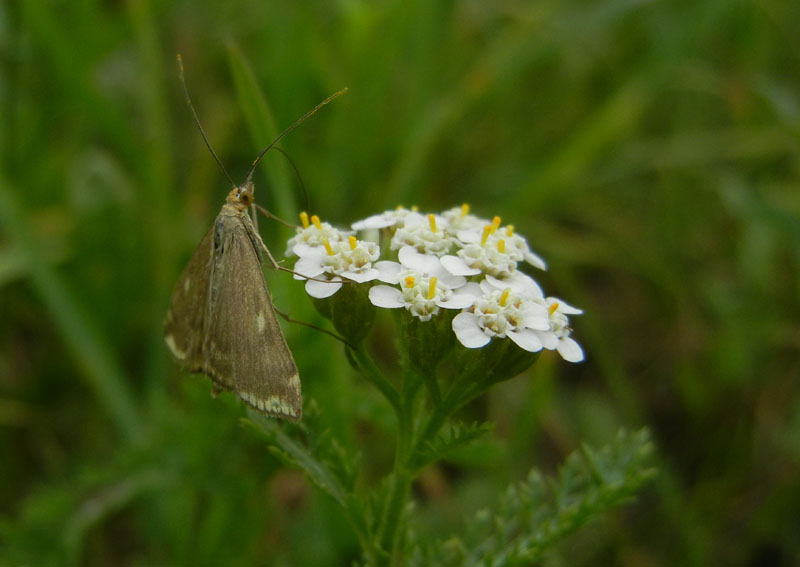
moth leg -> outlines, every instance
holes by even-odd
[[[297,225],[292,224],[278,217],[262,206],[256,203],[253,203],[253,206],[266,217],[270,219],[274,220],[288,227],[293,228],[297,228]]]
[[[278,309],[273,302],[273,308],[277,314],[281,316],[285,320],[290,323],[294,323],[311,328],[326,334],[342,342],[346,346],[352,349],[356,348],[345,339],[333,332],[307,322],[291,318],[288,313],[285,313]]]

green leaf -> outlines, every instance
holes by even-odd
[[[541,560],[544,554],[559,541],[582,526],[592,518],[625,502],[654,474],[654,469],[648,467],[647,462],[653,450],[647,430],[627,434],[624,430],[619,432],[613,443],[599,450],[585,446],[568,457],[554,480],[547,478],[534,469],[524,482],[509,486],[493,509],[481,509],[468,524],[464,540],[452,538],[440,543],[434,548],[417,548],[414,556],[416,564],[483,566],[529,565]]]

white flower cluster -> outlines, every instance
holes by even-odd
[[[343,278],[358,283],[377,280],[383,283],[370,287],[369,299],[376,306],[384,308],[404,308],[422,321],[428,321],[443,309],[461,310],[452,320],[452,328],[461,344],[468,348],[484,347],[494,338],[508,338],[521,348],[534,353],[542,349],[557,350],[566,361],[579,362],[584,356],[581,347],[571,338],[568,316],[583,312],[556,298],[546,297],[534,279],[516,268],[523,261],[539,269],[546,269],[546,263],[529,248],[527,241],[510,225],[502,226],[499,216],[489,221],[470,214],[468,205],[464,205],[436,215],[400,208],[369,217],[352,225],[353,231],[372,232],[378,231],[389,239],[388,252],[398,260],[379,260],[381,248],[378,243],[358,239],[350,233],[340,231],[314,216],[301,215],[302,226],[289,242],[287,253],[298,257],[294,270],[296,279],[306,279],[306,291],[315,298],[330,297],[341,288]]]

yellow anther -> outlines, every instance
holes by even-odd
[[[309,227],[309,219],[308,214],[304,211],[302,212],[301,212],[299,216],[301,221],[302,226],[304,229]]]
[[[398,211],[405,210],[405,207],[403,205],[399,204],[396,206],[396,210]]]
[[[553,315],[555,311],[559,308],[559,306],[558,302],[553,302],[549,307],[548,312],[549,310],[549,315]]]
[[[498,241],[497,246],[498,252],[503,253],[505,253],[505,240],[502,239]]]
[[[413,205],[410,210],[413,212],[418,212],[419,208],[417,205]]]
[[[489,236],[490,235],[495,231],[495,227],[493,225],[489,224],[489,225],[484,226],[482,234],[481,245],[484,246],[486,245],[486,242]]]
[[[496,229],[500,226],[501,222],[501,218],[499,216],[495,216],[492,220],[492,224],[495,228]]]
[[[506,226],[506,233],[508,237],[509,237],[513,236],[514,228],[514,226],[510,224]]]
[[[316,214],[311,216],[311,220],[312,224],[319,230],[322,230],[322,226],[319,218]]]
[[[431,278],[429,283],[428,298],[428,299],[432,299],[434,298],[436,294],[437,284],[438,280],[435,276]]]
[[[469,214],[470,208],[470,207],[467,203],[463,203],[461,206],[461,213],[462,217],[464,217]]]
[[[334,255],[335,253],[332,248],[327,238],[322,238],[322,242],[329,256],[330,255]]]
[[[434,214],[430,214],[428,215],[429,225],[432,232],[437,232],[436,221],[435,215]]]
[[[502,307],[504,307],[508,299],[510,292],[510,288],[506,288],[503,292],[499,300],[498,304]]]
[[[357,240],[355,236],[351,235],[348,239],[349,244],[351,248],[351,250],[355,250],[355,249],[357,245]]]
[[[405,284],[407,288],[413,287],[415,283],[415,278],[410,275],[405,277]]]

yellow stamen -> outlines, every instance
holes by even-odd
[[[419,208],[417,205],[413,205],[411,208],[411,211],[414,212],[418,212]]]
[[[396,206],[396,210],[400,211],[405,209],[405,207],[403,205],[399,204]]]
[[[555,311],[559,308],[559,306],[558,302],[553,302],[549,307],[548,312],[549,310],[549,315],[551,315],[552,316]]]
[[[414,277],[409,275],[410,276],[406,276],[405,280],[405,284],[407,288],[413,287],[415,283],[415,279]]]
[[[327,238],[322,238],[322,242],[329,256],[330,255],[334,255],[335,253],[332,248]]]
[[[469,215],[470,207],[467,203],[463,203],[461,206],[461,213],[462,217],[465,217],[468,213]]]
[[[499,216],[495,216],[494,218],[493,216],[492,224],[495,228],[496,229],[500,226],[501,222],[501,218]]]
[[[434,214],[430,214],[428,215],[429,225],[432,232],[437,232],[436,221],[435,216]]]
[[[351,235],[348,239],[349,245],[350,243],[351,250],[355,250],[355,249],[357,245],[357,241],[356,237]]]
[[[498,252],[503,253],[505,253],[505,241],[502,239],[498,241],[497,246]]]
[[[312,215],[311,217],[311,221],[314,226],[319,230],[322,230],[322,225],[321,225],[319,217],[316,215]]]
[[[485,246],[488,238],[495,230],[495,227],[490,224],[485,226],[484,225],[481,242],[481,246]]]
[[[431,277],[429,284],[428,297],[428,299],[432,299],[435,297],[437,285],[437,281],[438,281],[436,277]]]
[[[506,226],[506,233],[508,237],[509,237],[513,236],[514,228],[514,226],[509,224],[509,225]]]
[[[303,228],[309,228],[309,219],[308,214],[304,211],[299,214],[301,222]]]
[[[508,299],[510,292],[510,288],[506,288],[503,292],[499,300],[498,304],[502,307],[504,307]]]

